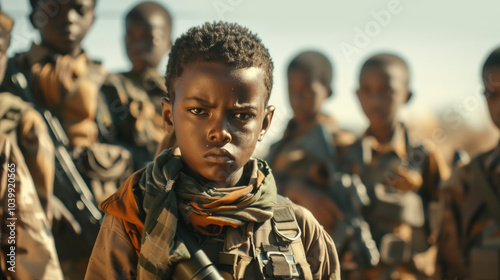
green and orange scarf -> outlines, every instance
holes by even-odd
[[[204,185],[183,172],[183,163],[181,157],[176,155],[170,150],[165,150],[149,165],[139,181],[143,196],[143,208],[146,214],[141,244],[138,272],[139,279],[144,276],[153,274],[163,279],[171,274],[175,263],[190,258],[190,254],[182,240],[176,236],[179,213],[198,231],[207,235],[220,235],[225,227],[237,228],[251,222],[259,223],[270,219],[273,215],[272,209],[276,204],[276,186],[270,169],[265,161],[254,159],[250,159],[245,168],[244,176],[248,178],[247,185],[237,186],[230,188],[215,188],[209,184]]]

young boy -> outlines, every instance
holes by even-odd
[[[130,10],[125,19],[126,29],[125,43],[127,54],[133,67],[129,72],[121,73],[125,78],[129,80],[136,86],[145,91],[155,106],[159,115],[162,115],[161,104],[161,98],[165,97],[166,92],[165,83],[165,79],[158,71],[158,67],[162,58],[170,51],[171,45],[171,31],[172,21],[171,16],[168,10],[160,4],[153,2],[142,2]]]
[[[265,162],[251,157],[257,142],[263,138],[271,124],[274,107],[267,105],[272,86],[273,65],[269,54],[258,37],[239,25],[220,22],[193,28],[179,38],[172,48],[166,74],[168,97],[162,101],[164,121],[170,134],[175,131],[179,148],[164,151],[148,167],[137,172],[121,187],[117,193],[101,204],[101,208],[106,214],[87,271],[86,279],[150,279],[154,277],[164,279],[190,279],[200,267],[191,263],[194,259],[192,246],[199,246],[226,279],[298,278],[303,279],[339,279],[339,268],[335,247],[331,239],[308,211],[276,195],[276,187],[270,170]],[[185,240],[190,235],[195,240],[194,244]]]
[[[339,213],[335,206],[324,194],[330,189],[332,170],[327,167],[329,161],[334,161],[328,156],[329,152],[333,158],[336,151],[329,151],[325,149],[351,144],[355,139],[354,135],[341,129],[336,121],[332,116],[322,113],[321,106],[325,100],[333,94],[331,86],[333,73],[332,65],[326,56],[316,51],[305,51],[296,56],[290,63],[287,70],[289,98],[294,115],[288,124],[282,139],[271,146],[267,159],[273,171],[274,176],[279,187],[278,192],[310,210],[329,233]]]
[[[347,149],[340,163],[343,172],[359,175],[367,190],[371,203],[362,208],[364,218],[369,225],[372,236],[380,253],[380,264],[375,267],[360,267],[361,271],[351,272],[348,279],[426,279],[434,273],[433,261],[435,257],[435,229],[431,220],[437,197],[437,185],[443,172],[439,167],[435,154],[413,140],[404,125],[397,120],[398,109],[408,102],[412,94],[409,89],[409,72],[407,64],[399,57],[391,54],[380,54],[370,57],[361,68],[357,95],[364,113],[369,121],[369,126],[364,135]]]
[[[438,244],[438,264],[442,268],[437,278],[448,279],[500,279],[500,183],[500,171],[499,167],[500,159],[500,145],[493,149],[477,156],[468,164],[455,169],[449,180],[442,185],[442,189],[445,206]],[[482,69],[482,74],[485,90],[485,95],[492,122],[496,127],[500,129],[500,48],[496,48],[487,58]]]
[[[131,71],[118,74],[110,75],[103,86],[117,132],[116,139],[122,139],[123,144],[134,154],[135,169],[140,169],[153,159],[158,145],[166,134],[161,115],[161,98],[166,97],[165,78],[159,74],[158,67],[161,60],[170,50],[171,44],[171,17],[169,12],[160,4],[153,2],[141,2],[128,12],[125,19],[125,47],[132,66]]]

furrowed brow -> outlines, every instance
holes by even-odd
[[[209,107],[215,107],[215,104],[213,104],[209,101],[199,97],[193,96],[195,97],[187,97],[183,99],[187,101],[193,100],[199,103],[204,106]]]

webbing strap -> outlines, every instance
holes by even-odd
[[[279,196],[277,205],[274,209],[274,213],[272,219],[274,232],[285,241],[294,241],[300,238],[302,233],[296,221],[291,202],[287,199]]]
[[[278,195],[277,200],[277,204],[274,209],[274,214],[272,219],[273,229],[275,233],[287,243],[289,243],[296,264],[300,266],[304,279],[313,279],[309,264],[305,252],[301,237],[302,233],[295,216],[292,203],[288,198]],[[287,261],[286,268],[293,272],[293,266],[291,267]]]

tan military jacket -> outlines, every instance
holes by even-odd
[[[40,201],[48,219],[50,226],[52,219],[52,213],[49,206],[49,201],[53,194],[54,174],[55,170],[54,159],[54,147],[49,135],[45,122],[37,111],[32,108],[31,104],[26,103],[20,98],[9,93],[5,92],[0,94],[0,132],[9,136],[20,148],[33,179]]]
[[[93,250],[86,274],[86,279],[136,279],[139,253],[143,254],[148,252],[141,252],[141,236],[144,228],[137,205],[133,189],[140,177],[141,173],[136,173],[122,186],[106,206],[105,212],[107,212]],[[311,213],[304,208],[295,205],[294,210],[297,221],[302,233],[301,238],[309,265],[314,279],[340,279],[340,269],[336,250],[332,240],[317,222]],[[249,271],[249,274],[245,274],[246,279],[258,279],[259,271]],[[244,240],[252,238],[251,234],[245,237],[239,237],[238,240]],[[250,250],[247,254],[253,254]]]
[[[113,74],[108,76],[101,90],[103,92],[113,124],[114,134],[109,141],[113,143],[121,144],[131,150],[134,155],[135,167],[137,169],[144,167],[147,162],[152,161],[160,143],[166,134],[161,111],[161,102],[160,97],[156,98],[150,97],[145,89],[141,88],[138,84],[123,74]],[[146,87],[158,88],[154,83],[148,83],[146,77],[144,81]],[[157,113],[158,105],[161,113]],[[161,97],[165,97],[164,91]]]
[[[157,114],[161,116],[162,114],[161,98],[166,97],[167,91],[165,83],[165,76],[160,74],[156,69],[148,69],[143,72],[139,74],[134,73],[130,72],[121,73],[121,75],[133,83],[137,87],[145,91],[149,97],[152,104],[154,104]]]
[[[271,167],[277,184],[281,189],[277,189],[281,194],[285,191],[282,189],[287,187],[289,183],[300,184],[320,190],[324,190],[328,188],[331,180],[330,179],[324,158],[321,158],[307,148],[308,144],[304,142],[324,142],[338,148],[354,143],[355,137],[351,132],[340,129],[335,119],[330,116],[322,115],[318,120],[307,125],[302,130],[295,128],[297,125],[293,119],[288,124],[282,139],[275,143],[270,148],[269,153],[266,159]],[[316,126],[321,126],[325,134],[324,139],[311,139],[311,137],[322,137],[317,134],[311,135],[312,131],[316,129]],[[328,151],[320,151],[316,152],[326,154]]]
[[[500,279],[500,179],[500,143],[496,148],[475,157],[469,164],[456,168],[449,180],[442,184],[442,192],[444,203],[444,209],[438,245],[439,250],[438,261],[440,268],[440,273],[436,279],[442,278],[453,279]]]
[[[68,55],[61,55],[53,53],[46,47],[33,43],[31,48],[28,52],[19,54],[14,58],[19,68],[25,75],[36,102],[48,109],[61,120],[72,146],[87,147],[96,142],[98,137],[98,129],[95,121],[98,101],[98,92],[106,76],[106,72],[103,67],[90,60],[84,52],[75,57]]]
[[[19,148],[8,138],[4,134],[0,134],[0,163],[1,167],[0,174],[0,205],[1,227],[0,231],[1,237],[1,273],[9,279],[20,279],[24,280],[37,279],[57,280],[63,278],[56,251],[52,234],[46,217],[40,203],[30,175]]]

